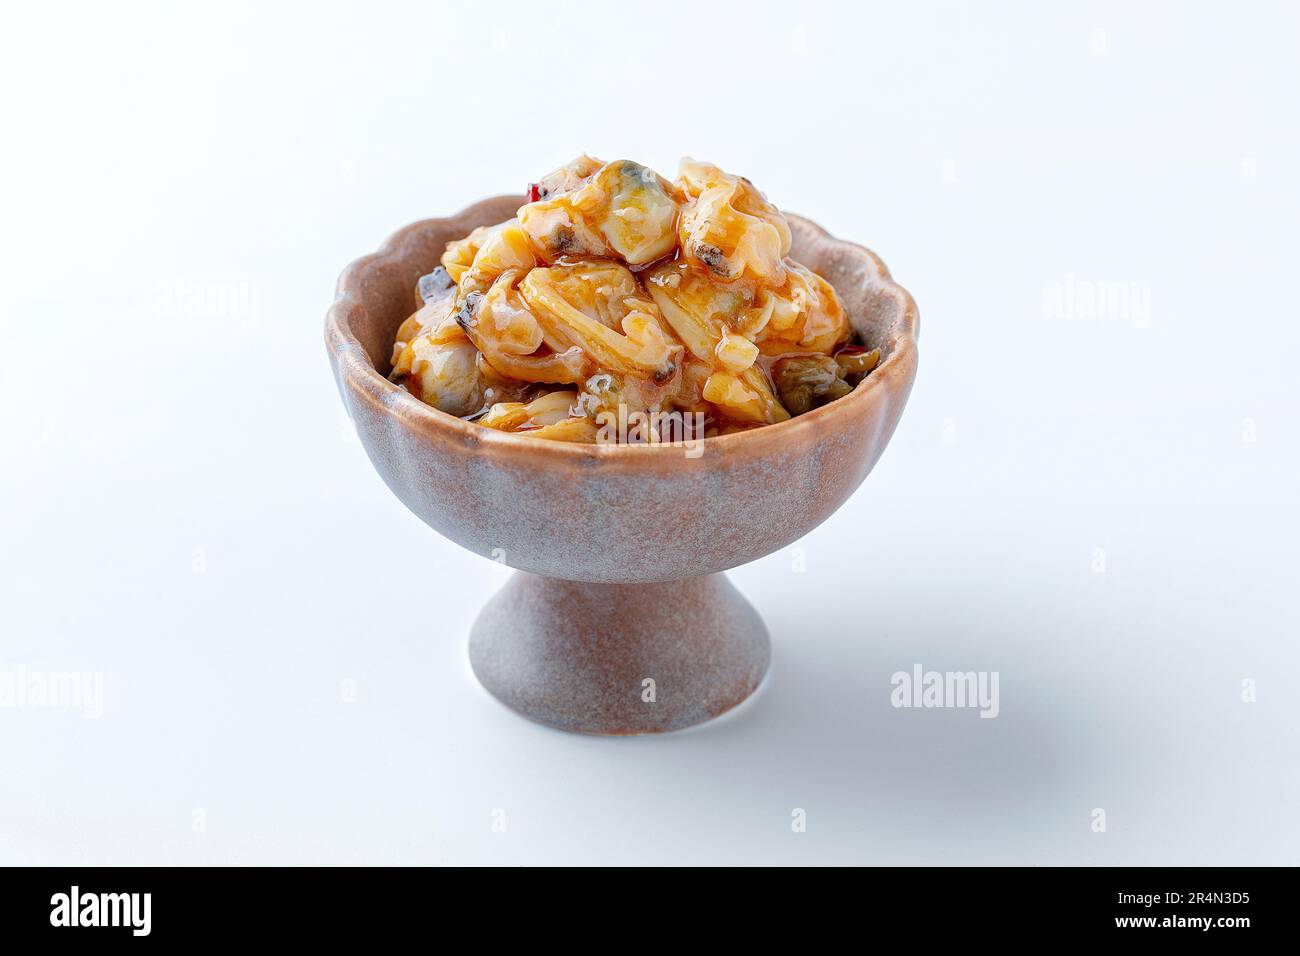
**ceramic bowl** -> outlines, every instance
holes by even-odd
[[[770,645],[762,621],[719,572],[768,554],[798,539],[830,516],[862,482],[882,453],[898,422],[916,374],[918,315],[913,300],[871,250],[833,237],[807,219],[791,215],[792,255],[833,283],[866,346],[882,348],[881,364],[847,396],[786,422],[704,440],[687,451],[680,445],[576,445],[497,431],[438,412],[387,380],[391,345],[398,325],[413,311],[416,280],[435,266],[448,241],[512,216],[525,198],[506,195],[477,203],[453,217],[420,221],[397,232],[378,252],[357,260],[343,272],[326,323],[326,344],[340,393],[371,462],[394,494],[431,528],[469,550],[520,571],[482,612],[470,636],[470,652],[476,675],[498,698],[530,718],[568,730],[607,734],[667,731],[703,721],[732,707],[755,689],[767,667]]]

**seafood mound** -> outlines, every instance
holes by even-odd
[[[603,163],[585,155],[532,184],[515,217],[449,243],[438,267],[418,281],[415,312],[400,326],[394,345],[391,379],[434,408],[490,428],[576,442],[659,442],[692,440],[781,422],[848,394],[877,364],[881,354],[856,343],[841,300],[828,282],[790,257],[791,233],[783,214],[748,181],[707,163],[684,160],[674,183],[630,160]]]

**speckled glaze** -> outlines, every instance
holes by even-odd
[[[379,252],[356,261],[343,272],[326,324],[326,343],[338,387],[366,452],[385,483],[407,507],[435,530],[469,550],[542,578],[624,585],[693,579],[743,564],[791,543],[825,520],[862,482],[883,451],[898,422],[916,374],[918,317],[914,302],[872,251],[834,238],[807,219],[791,215],[792,255],[833,283],[866,346],[882,348],[882,362],[849,396],[791,420],[751,431],[705,439],[691,458],[680,445],[581,445],[495,431],[436,411],[385,379],[396,327],[413,311],[415,281],[434,267],[449,240],[461,238],[474,227],[508,219],[525,199],[505,195],[477,203],[454,217],[419,221],[396,233]],[[543,723],[594,733],[634,733],[686,726],[660,713],[649,724],[628,723],[613,710],[578,701],[571,715],[543,716],[484,679],[497,696]],[[686,708],[695,723],[736,704],[755,684],[749,662],[717,675],[713,707]],[[625,594],[634,610],[634,590],[602,589],[607,604]],[[475,651],[475,668],[481,679],[492,670]],[[518,614],[537,606],[516,596]],[[618,654],[618,641],[606,641],[602,653]],[[761,655],[764,667],[768,656],[764,634]],[[540,671],[517,680],[544,679]]]
[[[598,584],[547,579],[518,571],[487,604],[472,628],[469,647],[471,663],[480,682],[503,703],[533,720],[566,731],[603,734],[633,734],[672,731],[703,722],[734,707],[756,690],[768,667],[771,644],[760,616],[721,573],[658,584]]]

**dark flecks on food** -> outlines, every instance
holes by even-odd
[[[444,267],[438,266],[430,273],[419,278],[418,291],[422,301],[427,302],[454,288],[455,284]]]
[[[483,295],[478,292],[471,292],[466,297],[464,302],[455,315],[455,320],[462,329],[468,331],[474,320]]]
[[[551,244],[554,252],[561,254],[574,252],[578,244],[576,236],[572,227],[568,225],[560,225],[555,228],[551,235]]]
[[[743,311],[748,309],[753,305],[754,295],[748,290],[731,290],[718,294],[715,300],[716,312],[721,315],[734,330],[743,323],[744,316]]]
[[[847,395],[853,387],[843,379],[841,372],[834,358],[822,355],[784,357],[773,364],[772,381],[785,408],[793,415],[799,415]]]
[[[695,244],[694,251],[695,257],[717,275],[728,278],[732,272],[720,247],[710,243],[700,242]]]
[[[618,170],[622,188],[632,191],[641,188],[648,189],[652,188],[659,192],[663,193],[663,188],[659,177],[649,168],[631,161],[621,161]]]

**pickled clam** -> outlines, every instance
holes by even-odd
[[[523,206],[518,216],[523,230],[544,259],[552,263],[566,257],[612,257],[631,265],[642,265],[664,257],[675,249],[678,206],[672,185],[644,166],[628,161],[618,161],[600,166],[582,179],[576,174],[587,166],[576,163],[543,180],[554,184],[545,188],[545,196]]]
[[[664,257],[674,250],[676,243],[675,226],[679,208],[671,185],[648,168],[628,160],[607,164],[592,178],[591,182],[575,193],[572,202],[599,230],[613,254],[630,265],[643,265]]]
[[[478,351],[471,342],[463,338],[459,341],[439,341],[436,333],[425,333],[416,338],[407,346],[409,367],[402,380],[407,389],[422,400],[450,414],[461,416],[469,416],[481,411],[486,384],[478,368]]]
[[[636,279],[625,267],[612,263],[596,262],[532,269],[524,279],[521,288],[522,297],[532,308],[553,348],[580,347],[600,368],[662,380],[672,374],[682,349],[665,335],[653,303],[640,297]]]
[[[415,310],[395,335],[391,378],[429,405],[486,427],[564,441],[676,441],[774,424],[845,396],[880,362],[880,352],[855,344],[850,320],[831,283],[789,257],[792,236],[785,218],[749,181],[706,163],[684,160],[675,183],[628,159],[605,163],[584,155],[528,186],[528,200],[509,221],[477,228],[447,245],[439,266],[418,281]]]
[[[783,281],[784,259],[790,251],[791,234],[784,216],[758,192],[748,180],[725,173],[714,165],[686,160],[680,166],[680,183],[689,200],[681,213],[679,236],[683,255],[718,278],[726,280],[748,277],[775,284]]]
[[[485,230],[476,239],[469,262],[457,276],[458,297],[462,300],[471,293],[486,291],[501,273],[513,270],[524,272],[538,263],[531,244],[518,220],[511,220]],[[463,260],[468,250],[458,252],[457,261]],[[443,258],[445,268],[451,248]],[[480,230],[475,230],[469,238],[473,240]],[[447,267],[448,275],[452,274],[451,268]]]

